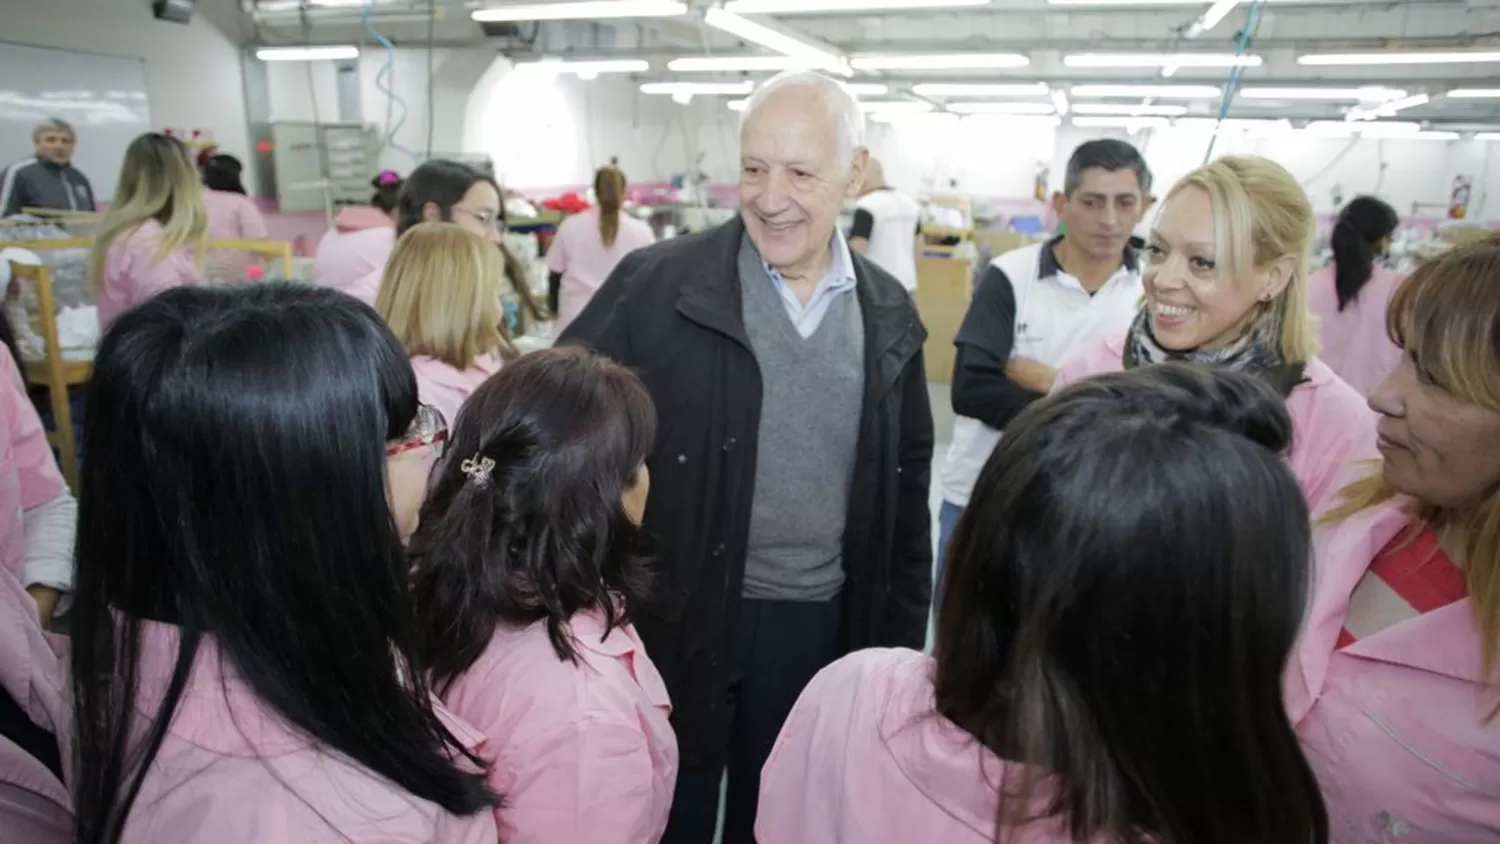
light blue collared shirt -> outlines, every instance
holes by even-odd
[[[832,259],[827,273],[817,286],[805,305],[801,302],[780,273],[762,259],[764,269],[775,284],[789,317],[799,334],[805,339],[809,337],[817,330],[833,301],[841,295],[853,292],[856,287],[856,278],[851,253],[844,235],[836,229],[831,243]]]

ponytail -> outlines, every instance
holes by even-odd
[[[1358,297],[1360,291],[1373,275],[1377,245],[1392,235],[1399,223],[1399,219],[1394,209],[1386,203],[1372,197],[1356,197],[1341,212],[1331,234],[1331,243],[1335,265],[1335,284],[1340,312]]]
[[[597,171],[594,186],[596,197],[599,204],[599,222],[601,239],[606,248],[612,247],[618,236],[620,217],[626,183],[625,177],[622,171],[615,167],[607,166]]]

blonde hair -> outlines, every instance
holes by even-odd
[[[411,355],[430,356],[463,371],[480,355],[495,353],[507,358],[515,357],[515,350],[504,330],[500,288],[505,264],[497,246],[451,222],[424,222],[413,227],[400,237],[384,272],[375,308]]]
[[[1296,179],[1281,165],[1261,156],[1225,156],[1187,174],[1169,192],[1167,200],[1192,186],[1209,194],[1214,214],[1215,234],[1219,260],[1231,277],[1241,283],[1272,262],[1290,256],[1296,258],[1291,277],[1281,294],[1266,308],[1275,310],[1281,324],[1281,353],[1287,363],[1306,363],[1319,352],[1317,329],[1308,306],[1308,256],[1315,233],[1315,219],[1312,206]]]
[[[1419,361],[1424,376],[1459,400],[1500,413],[1500,278],[1500,237],[1494,236],[1456,248],[1421,266],[1399,286],[1387,310],[1387,330],[1392,340]],[[1481,644],[1481,677],[1485,683],[1500,687],[1500,489],[1495,490],[1468,512],[1455,512],[1418,501],[1410,504],[1414,521],[1412,530],[1453,527],[1464,531],[1464,572]],[[1378,471],[1344,489],[1341,505],[1326,516],[1324,521],[1337,521],[1397,497]],[[1499,703],[1487,718],[1492,719],[1500,712]]]
[[[207,239],[208,214],[203,201],[199,176],[182,142],[158,133],[146,133],[136,138],[128,147],[109,211],[100,222],[89,264],[89,282],[96,296],[102,291],[105,260],[114,242],[151,219],[157,221],[162,229],[156,260],[160,261],[179,248],[188,247],[193,251],[195,261],[201,266]]]

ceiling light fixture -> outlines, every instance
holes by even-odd
[[[972,7],[988,5],[991,0],[731,0],[723,6],[728,11],[739,14],[763,14],[786,15],[855,12],[897,11],[907,9],[930,9]]]
[[[977,102],[956,102],[947,104],[947,110],[954,113],[967,115],[978,114],[1003,115],[1051,115],[1055,112],[1052,104],[1043,102],[1005,102],[979,101]]]
[[[731,111],[740,112],[745,111],[748,105],[748,99],[736,99],[728,101],[727,106]]]
[[[1035,83],[998,84],[980,83],[920,83],[913,86],[912,91],[919,96],[936,97],[1006,97],[1047,96],[1051,91],[1046,83]]]
[[[1500,141],[1500,132],[1481,132],[1474,136],[1475,140],[1480,141],[1491,142]]]
[[[1411,137],[1422,131],[1421,123],[1406,121],[1352,122],[1323,120],[1310,122],[1305,129],[1313,135],[1328,137],[1348,137],[1356,135],[1374,138],[1390,138]]]
[[[1185,106],[1175,105],[1134,105],[1075,103],[1072,110],[1075,115],[1090,115],[1140,117],[1178,117],[1186,114],[1188,110]]]
[[[665,82],[664,82],[641,84],[640,91],[645,94],[656,95],[715,95],[746,96],[752,93],[754,85],[750,82],[732,83]]]
[[[1170,6],[1202,6],[1206,0],[1048,0],[1049,4],[1057,6],[1106,8],[1111,7]],[[1264,3],[1277,3],[1308,2],[1308,0],[1260,0]]]
[[[1074,98],[1119,98],[1196,99],[1215,99],[1222,96],[1222,89],[1216,86],[1194,85],[1129,85],[1087,84],[1073,86],[1070,92]]]
[[[895,100],[889,101],[861,102],[860,109],[867,114],[882,114],[903,113],[910,114],[931,112],[934,108],[932,104],[926,102],[910,100]]]
[[[514,70],[527,70],[545,72],[574,74],[582,78],[592,78],[604,73],[628,73],[645,72],[650,69],[650,63],[645,60],[583,60],[573,61],[550,59],[545,59],[537,61],[518,63]]]
[[[1500,63],[1500,51],[1381,51],[1365,53],[1315,53],[1298,56],[1297,63],[1306,66],[1330,66],[1452,64],[1475,63]]]
[[[1450,98],[1489,99],[1493,99],[1500,98],[1500,89],[1455,89],[1447,92],[1446,96]]]
[[[1198,21],[1199,33],[1211,31],[1239,4],[1240,0],[1216,0]]]
[[[704,21],[707,25],[785,56],[820,62],[819,68],[831,70],[842,70],[847,75],[842,56],[830,48],[819,45],[770,19],[758,20],[742,16],[717,7],[706,10]]]
[[[1369,107],[1354,108],[1349,110],[1345,117],[1345,121],[1371,121],[1381,118],[1391,117],[1401,111],[1427,104],[1430,100],[1430,96],[1424,93],[1410,96]]]
[[[1165,117],[1139,117],[1075,116],[1071,118],[1073,125],[1082,128],[1122,128],[1134,132],[1148,129],[1167,128],[1171,122]]]
[[[688,12],[688,4],[672,0],[583,0],[583,2],[561,2],[504,6],[476,9],[471,14],[472,20],[483,23],[558,20],[640,18],[661,18],[681,16]]]
[[[1071,104],[1065,91],[1060,88],[1051,91],[1051,99],[1056,113],[1061,116],[1065,116],[1069,114]]]
[[[1194,118],[1184,117],[1173,122],[1175,127],[1189,129],[1209,129],[1221,133],[1232,131],[1243,131],[1252,136],[1263,137],[1283,134],[1293,129],[1290,121],[1285,119],[1261,119],[1229,118],[1222,120],[1211,118]]]
[[[892,112],[880,113],[869,114],[870,121],[885,124],[899,124],[929,126],[948,125],[957,123],[960,118],[954,114],[939,112],[916,113],[910,112]]]
[[[1407,90],[1374,86],[1365,86],[1356,88],[1312,88],[1290,87],[1246,87],[1239,90],[1236,96],[1246,99],[1275,100],[1299,100],[1332,102],[1345,101],[1352,101],[1378,103],[1401,98],[1407,96]]]
[[[791,70],[821,69],[829,63],[825,57],[799,57],[782,55],[778,56],[704,57],[683,57],[671,60],[667,65],[668,70],[675,72],[776,72]]]
[[[1080,68],[1161,68],[1171,66],[1182,68],[1207,68],[1260,67],[1263,63],[1262,56],[1250,54],[1239,55],[1231,53],[1172,53],[1168,54],[1138,53],[1116,53],[1104,54],[1086,53],[1082,54],[1069,54],[1064,57],[1064,64],[1069,67]]]
[[[354,46],[309,46],[307,47],[269,47],[256,49],[256,56],[259,60],[268,62],[288,61],[346,60],[359,58],[359,49]]]
[[[972,70],[1021,68],[1030,65],[1030,58],[1022,54],[1008,53],[961,53],[957,54],[911,54],[869,55],[852,58],[851,63],[854,68],[867,71],[932,70]]]

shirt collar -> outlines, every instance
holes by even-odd
[[[818,286],[818,290],[826,289],[831,292],[837,293],[855,288],[857,281],[851,251],[842,232],[835,229],[830,245],[831,251],[831,260],[829,268],[825,276]],[[779,285],[786,285],[784,277],[762,257],[761,262],[768,276]]]
[[[1063,240],[1066,235],[1060,234],[1043,245],[1039,259],[1038,278],[1048,278],[1066,271],[1057,261],[1054,250]],[[1122,268],[1132,274],[1137,274],[1139,270],[1139,252],[1136,246],[1137,238],[1132,237],[1127,243],[1122,255]]]

